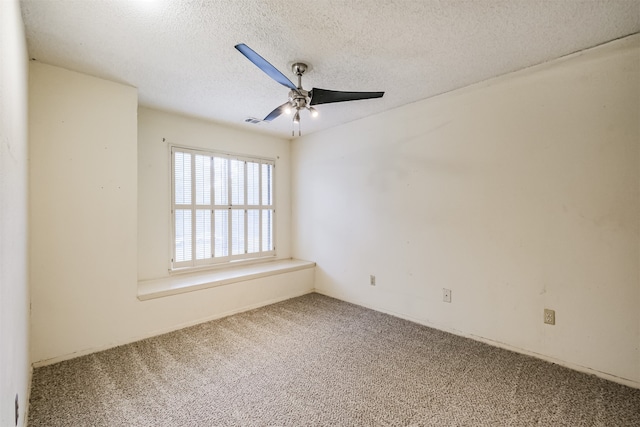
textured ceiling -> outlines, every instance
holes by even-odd
[[[310,63],[312,69],[303,78],[303,87],[351,91],[386,91],[384,98],[317,106],[321,116],[313,120],[306,112],[302,115],[302,133],[308,134],[559,57],[640,31],[640,0],[298,0],[198,0],[25,0],[21,1],[30,56],[39,61],[138,87],[140,104],[283,136],[291,137],[291,116],[283,116],[267,124],[244,124],[245,117],[262,117],[287,100],[288,90],[272,80],[233,48],[237,43],[246,43],[296,83],[289,66],[299,60]]]

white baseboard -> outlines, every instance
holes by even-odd
[[[33,374],[33,366],[31,366],[29,370],[26,397],[24,407],[24,418],[20,419],[19,417],[20,426],[25,427],[27,426],[27,422],[28,418],[30,405],[31,389]]]
[[[341,294],[315,289],[311,289],[291,294],[286,296],[263,301],[196,320],[180,324],[144,335],[94,348],[84,350],[32,363],[33,368],[44,366],[94,353],[160,335],[221,318],[269,305],[314,292],[400,318],[432,328],[485,343],[490,345],[533,357],[577,371],[592,375],[640,390],[640,382],[624,378],[577,364],[534,352],[484,337],[445,327],[417,318],[361,302]]]
[[[361,302],[361,301],[353,299],[339,293],[327,292],[322,290],[314,289],[314,292],[327,296],[400,318],[435,329],[473,340],[485,343],[489,345],[533,357],[577,371],[597,376],[597,377],[637,389],[640,389],[640,382],[617,376],[574,363],[562,360],[539,353],[534,352],[487,338],[446,327],[423,320]]]
[[[308,289],[301,292],[295,292],[285,296],[262,301],[258,303],[248,305],[195,320],[175,325],[171,327],[157,330],[144,335],[132,337],[128,339],[112,343],[67,354],[44,360],[37,361],[32,363],[32,367],[36,368],[83,356],[139,341],[145,339],[161,335],[199,324],[233,315],[290,299],[314,292],[314,289]]]

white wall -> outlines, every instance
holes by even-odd
[[[528,353],[640,387],[640,256],[639,247],[640,39],[638,35],[576,55],[295,140],[292,148],[293,256],[316,261],[316,288],[319,292],[405,317],[432,326]],[[556,326],[543,325],[543,308],[556,309]],[[452,304],[442,303],[442,288],[452,288]],[[377,286],[369,286],[369,274],[376,274]]]
[[[170,144],[214,150],[229,153],[250,155],[274,159],[276,163],[275,181],[276,207],[276,221],[275,228],[277,232],[275,244],[277,257],[282,259],[291,257],[290,242],[290,225],[291,215],[290,192],[290,141],[270,136],[261,135],[196,119],[141,107],[138,111],[138,154],[139,158],[138,181],[139,188],[138,205],[138,235],[139,239],[138,264],[138,276],[140,280],[159,278],[168,276],[170,253],[171,224],[170,207],[171,200],[170,187]]]
[[[168,218],[168,178],[169,162],[160,138],[179,139],[186,145],[208,144],[207,140],[238,148],[238,152],[254,149],[262,153],[259,143],[265,144],[264,153],[280,153],[283,173],[279,169],[277,178],[284,187],[282,220],[288,222],[288,143],[258,136],[251,145],[252,135],[145,109],[140,112],[140,148],[138,144],[137,92],[134,88],[32,61],[30,70],[31,224],[32,359],[36,366],[88,353],[308,292],[313,286],[313,270],[254,280],[142,302],[137,299],[138,265],[141,279],[166,275],[166,251],[157,248],[169,234],[162,221]],[[282,255],[289,255],[288,223],[283,225]]]
[[[0,426],[15,426],[15,395],[19,395],[19,425],[24,425],[30,378],[29,349],[29,313],[28,264],[28,169],[27,98],[28,60],[22,19],[18,0],[0,1]]]

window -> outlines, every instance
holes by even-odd
[[[275,164],[273,160],[235,156],[176,147],[172,147],[172,220],[173,228],[172,269],[224,263],[245,259],[275,256],[274,237],[274,174]]]

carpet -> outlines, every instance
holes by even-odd
[[[36,369],[33,374],[28,426],[329,426],[640,426],[640,391],[540,360],[430,328],[318,294],[311,294],[119,347]]]

